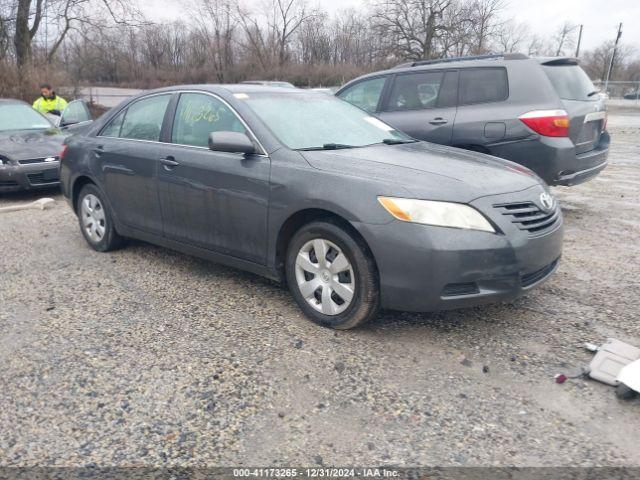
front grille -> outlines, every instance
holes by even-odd
[[[537,271],[527,274],[521,276],[521,283],[522,287],[527,287],[532,285],[538,282],[548,276],[554,269],[559,262],[559,258],[548,265]]]
[[[59,160],[57,156],[51,156],[47,157],[39,158],[20,160],[17,162],[20,164],[29,164],[44,163],[48,163]],[[49,160],[49,162],[45,162],[45,159],[49,159],[52,158],[55,160]]]
[[[502,214],[511,218],[511,222],[515,224],[521,230],[526,231],[532,234],[539,234],[552,228],[556,225],[560,217],[560,208],[556,202],[551,211],[545,211],[532,202],[521,202],[515,203],[498,204],[494,205]]]
[[[474,282],[468,282],[466,283],[454,283],[448,284],[444,287],[441,295],[444,297],[469,295],[478,294],[479,290],[478,285]]]
[[[58,182],[59,180],[58,174],[56,170],[47,170],[49,171],[33,173],[28,173],[27,176],[31,185],[39,185],[51,183]]]

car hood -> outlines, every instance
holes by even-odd
[[[0,155],[6,156],[10,159],[15,161],[52,156],[56,156],[60,153],[63,142],[67,135],[62,134],[58,129],[48,129],[46,130],[32,130],[8,131],[0,132]]]
[[[376,179],[395,184],[418,198],[447,201],[468,202],[480,197],[520,191],[542,183],[537,176],[522,166],[508,161],[480,153],[423,142],[395,145],[376,145],[367,147],[335,150],[305,151],[301,152],[312,167],[325,171],[334,171],[344,174]]]

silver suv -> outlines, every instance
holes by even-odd
[[[562,57],[530,58],[521,54],[505,54],[420,61],[400,65],[395,68],[362,76],[343,86],[335,95],[379,117],[387,123],[417,139],[468,149],[504,158],[528,167],[551,185],[575,185],[591,179],[606,167],[610,141],[606,128],[606,114],[604,100],[575,59]]]

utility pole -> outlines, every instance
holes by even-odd
[[[583,32],[583,24],[580,24],[579,28],[579,32],[576,50],[575,57],[578,58],[579,56],[580,49],[582,36]]]
[[[608,91],[608,85],[613,67],[617,48],[620,39],[622,34],[622,23],[620,23],[618,29],[617,36],[615,41],[613,50],[605,81],[605,93],[609,92]]]

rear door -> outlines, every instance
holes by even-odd
[[[156,234],[162,234],[162,220],[158,201],[157,168],[161,152],[160,136],[166,112],[172,93],[154,95],[137,100],[113,118],[94,140],[93,154],[98,158],[103,175],[106,192],[110,203],[120,221],[130,227]]]
[[[387,123],[415,138],[441,144],[450,144],[452,137],[453,127],[456,117],[457,71],[453,70],[444,71],[425,71],[404,73],[395,75],[384,99],[378,116]]]
[[[556,59],[543,64],[542,67],[561,100],[563,105],[569,116],[570,121],[569,136],[575,146],[576,154],[584,153],[595,149],[599,146],[600,138],[604,130],[606,117],[604,101],[587,75],[574,59]]]
[[[508,106],[509,90],[509,85],[507,69],[503,67],[468,67],[459,70],[458,105],[453,136],[452,145],[466,147],[487,145],[501,140],[505,137],[507,129],[507,121],[513,117],[513,112],[504,109]]]

